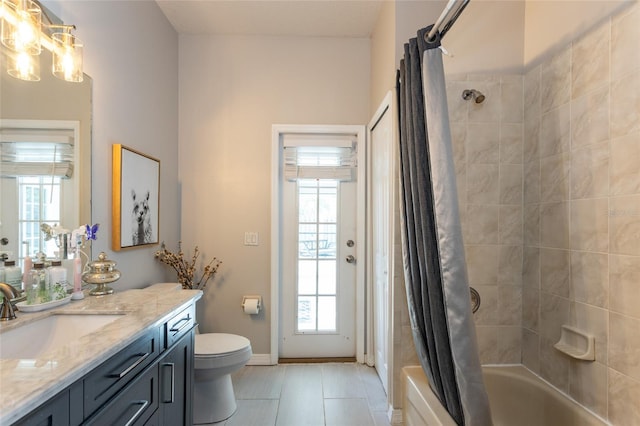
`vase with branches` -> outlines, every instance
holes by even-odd
[[[181,241],[178,241],[178,252],[173,252],[167,249],[164,242],[161,245],[161,249],[155,252],[154,257],[163,263],[172,267],[177,272],[178,281],[182,286],[183,289],[192,289],[203,290],[210,279],[214,277],[222,263],[215,257],[206,264],[203,269],[199,279],[196,278],[197,266],[197,261],[200,255],[198,246],[195,247],[193,254],[190,259],[186,258],[181,245]]]

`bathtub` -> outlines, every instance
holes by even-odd
[[[545,426],[549,425],[578,426],[605,425],[607,424],[573,401],[544,382],[522,366],[501,366],[499,367],[483,367],[483,375],[490,402],[494,426]],[[403,426],[455,426],[455,423],[430,389],[425,376],[420,366],[403,367],[403,387],[404,391]]]

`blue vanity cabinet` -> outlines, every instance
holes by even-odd
[[[96,426],[117,425],[144,426],[176,426],[192,424],[192,408],[194,360],[195,305],[190,305],[159,326],[152,328],[134,342],[99,365],[89,373],[13,424],[23,426],[67,426],[90,425]]]
[[[161,423],[167,426],[182,425],[192,425],[192,410],[194,370],[194,343],[195,315],[195,305],[191,305],[169,320],[165,326],[165,345],[167,349],[158,362],[160,374],[159,399],[160,399],[159,416]]]

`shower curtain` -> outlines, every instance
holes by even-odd
[[[429,27],[419,31],[418,36],[405,45],[405,54],[398,71],[397,88],[400,122],[401,217],[404,273],[414,341],[421,363],[432,389],[458,425],[488,426],[492,424],[487,395],[484,387],[470,302],[470,292],[468,283],[457,198],[456,177],[454,169],[442,57],[439,35],[432,43],[427,40]]]

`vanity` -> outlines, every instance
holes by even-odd
[[[178,290],[165,284],[141,289],[135,289],[99,297],[87,297],[47,311],[30,313],[17,312],[18,319],[0,323],[0,425],[163,425],[192,424],[193,354],[195,322],[195,303],[203,294],[197,290]]]

